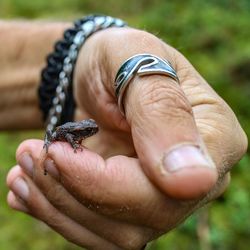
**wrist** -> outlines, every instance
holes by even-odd
[[[1,41],[0,52],[1,56],[0,61],[0,91],[1,95],[0,102],[0,114],[1,122],[0,129],[40,128],[42,125],[41,113],[38,106],[37,90],[40,78],[40,72],[45,62],[45,57],[51,49],[55,41],[61,36],[63,31],[69,24],[59,23],[25,22],[10,22],[0,21],[0,31]],[[37,120],[33,118],[37,116]]]

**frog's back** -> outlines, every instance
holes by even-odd
[[[56,130],[60,129],[61,130],[67,130],[67,131],[76,127],[76,123],[74,122],[68,122],[62,125],[57,127]]]

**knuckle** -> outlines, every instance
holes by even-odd
[[[131,41],[137,43],[138,45],[139,43],[141,48],[144,48],[148,50],[150,48],[155,47],[155,45],[161,45],[161,41],[157,37],[152,34],[149,33],[145,31],[133,29],[129,29],[124,32],[124,36],[128,37]]]
[[[127,43],[128,40],[132,44],[137,44],[142,48],[146,49],[147,51],[152,48],[155,48],[157,44],[158,45],[162,48],[163,48],[163,44],[160,39],[155,36],[152,34],[146,31],[136,29],[132,28],[124,28],[121,33],[121,28],[118,32],[115,28],[111,31],[109,36],[105,36],[103,33],[104,38],[109,46],[112,46],[113,44],[117,44],[116,41],[118,40],[120,41],[120,45],[123,45],[123,43]]]
[[[54,186],[50,188],[47,193],[46,196],[49,201],[53,202],[53,204],[57,207],[61,208],[62,209],[66,207],[68,205],[65,202],[65,192],[64,188],[60,185],[52,185]]]
[[[166,58],[172,63],[174,62],[174,53],[172,47],[167,47],[159,38],[152,34],[142,30],[138,30],[133,28],[126,28],[120,29],[114,29],[106,31],[101,34],[102,46],[104,52],[102,58],[108,62],[112,58],[118,58],[122,57],[121,51],[127,50],[123,54],[128,58],[133,55],[137,53],[151,53],[157,55],[161,57]],[[110,62],[110,65],[115,65],[115,62]]]
[[[204,141],[207,146],[209,152],[218,168],[219,174],[221,178],[225,176],[232,168],[242,157],[245,153],[247,149],[248,145],[248,141],[247,137],[245,133],[241,127],[234,113],[228,105],[222,99],[219,99],[210,105],[209,112],[207,112],[201,116],[198,113],[196,119],[199,131]]]
[[[53,210],[49,212],[46,216],[43,221],[48,225],[53,228],[63,228],[64,226],[64,222],[60,221],[59,218],[58,214],[56,213],[54,209]]]

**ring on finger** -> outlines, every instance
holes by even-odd
[[[164,75],[170,77],[179,83],[179,79],[176,72],[173,68],[170,62],[157,56],[150,54],[137,54],[127,59],[123,64],[122,64],[117,73],[115,79],[114,90],[115,88],[115,94],[118,100],[118,105],[119,109],[123,115],[125,114],[124,109],[123,100],[124,94],[129,84],[136,75],[140,76],[157,74]]]

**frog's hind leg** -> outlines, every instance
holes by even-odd
[[[70,144],[74,150],[74,153],[77,153],[77,149],[80,148],[81,148],[82,151],[82,146],[78,141],[74,140],[74,136],[71,134],[67,134],[65,137],[68,143],[70,143]]]
[[[51,130],[47,130],[45,134],[44,143],[43,148],[47,149],[46,150],[46,153],[48,153],[48,148],[51,143],[52,143],[53,135],[52,137],[52,132]]]

